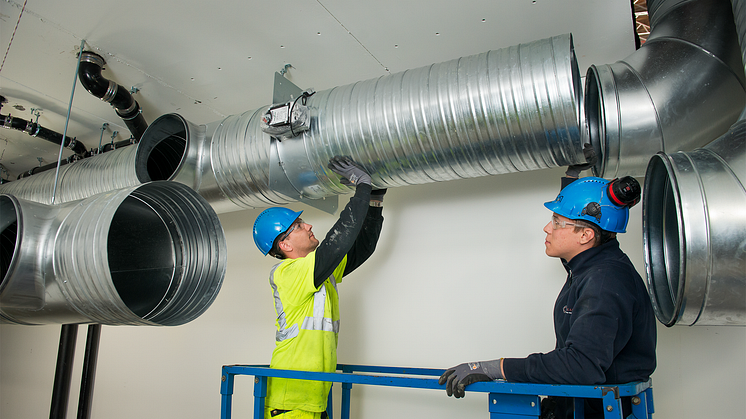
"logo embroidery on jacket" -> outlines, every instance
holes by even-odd
[[[568,308],[566,304],[563,308],[563,313],[570,315],[571,315],[573,310],[572,308]]]

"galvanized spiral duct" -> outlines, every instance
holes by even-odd
[[[199,191],[219,212],[280,204],[301,198],[318,199],[349,191],[325,165],[333,155],[349,155],[372,173],[375,187],[394,187],[562,166],[583,161],[580,130],[581,85],[571,37],[567,34],[446,62],[318,92],[307,100],[312,122],[309,130],[294,138],[277,141],[260,130],[260,119],[270,106],[226,118],[216,128],[194,125],[175,114],[165,115],[153,122],[141,139],[136,160],[139,180],[170,179],[185,183]],[[289,182],[295,190],[288,193],[276,185]]]
[[[0,226],[2,282],[0,286],[0,322],[21,324],[74,323],[94,323],[110,325],[151,325],[174,326],[192,321],[204,312],[216,298],[224,277],[227,261],[225,237],[217,215],[205,200],[188,187],[175,182],[158,181],[96,195],[83,200],[52,206],[24,200],[8,194],[0,194]]]
[[[627,175],[643,176],[650,157],[660,151],[668,153],[691,150],[703,146],[724,133],[737,119],[746,102],[746,80],[743,74],[739,48],[730,3],[720,0],[647,0],[652,30],[650,36],[642,47],[625,59],[613,64],[593,65],[587,71],[585,101],[586,120],[589,127],[591,142],[600,158],[593,171],[599,176],[611,178]]]
[[[96,193],[155,180],[175,180],[196,189],[219,212],[277,205],[301,199],[318,199],[349,192],[326,167],[329,158],[337,154],[350,155],[372,172],[375,186],[392,187],[554,167],[583,161],[580,131],[581,84],[571,36],[567,34],[318,92],[307,100],[312,113],[311,129],[292,139],[277,141],[260,130],[259,121],[270,105],[206,125],[195,125],[176,114],[163,115],[149,126],[137,147],[127,147],[72,164],[61,170],[58,203],[86,197]],[[55,180],[42,174],[0,186],[0,191],[47,204]]]
[[[746,325],[746,204],[746,107],[727,133],[703,148],[692,151],[669,154],[659,153],[651,159],[647,168],[643,200],[643,234],[648,287],[657,317],[664,325]],[[733,0],[733,10],[744,63],[746,63],[746,0]]]
[[[100,193],[141,184],[136,175],[134,161],[137,150],[137,145],[124,147],[81,160],[74,163],[61,166],[59,172],[57,195],[54,203],[63,203],[81,199]],[[46,204],[53,204],[52,199],[56,175],[56,170],[49,170],[18,180],[0,185],[0,193],[13,195],[19,198]]]

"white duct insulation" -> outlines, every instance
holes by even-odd
[[[659,153],[651,159],[647,168],[643,200],[643,233],[648,287],[657,317],[665,326],[682,325],[746,325],[746,107],[728,132],[707,146],[690,152]],[[744,62],[746,63],[746,0],[733,0],[733,9]]]
[[[29,325],[93,323],[111,325],[146,325],[175,326],[194,320],[209,307],[217,296],[225,274],[227,259],[225,237],[217,215],[207,202],[191,189],[176,182],[157,181],[92,196],[83,200],[52,206],[24,200],[8,194],[0,194],[0,226],[2,282],[0,286],[0,322]]]
[[[643,176],[650,157],[661,151],[668,153],[692,150],[705,145],[726,132],[737,119],[746,102],[746,85],[730,2],[719,0],[647,0],[652,31],[644,46],[623,60],[613,64],[591,66],[587,71],[585,101],[586,120],[589,127],[591,142],[600,158],[593,171],[599,176],[611,178],[627,175]]]

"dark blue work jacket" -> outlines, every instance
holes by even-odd
[[[525,358],[505,358],[504,365],[505,376],[509,381],[560,384],[617,384],[647,380],[656,368],[656,323],[650,299],[643,281],[626,255],[622,252],[615,238],[599,246],[586,250],[564,264],[568,274],[566,281],[556,301],[554,309],[554,319],[556,346],[552,352],[532,354]]]

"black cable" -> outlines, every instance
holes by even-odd
[[[302,103],[304,107],[305,106],[306,106],[308,96],[309,97],[316,93],[314,92],[309,94],[308,92],[303,92],[300,96],[293,101],[293,103],[290,108],[289,113],[289,121],[291,133],[291,137],[295,137],[295,134],[293,128],[293,122],[292,118],[293,112],[294,107],[299,99],[303,99]]]

